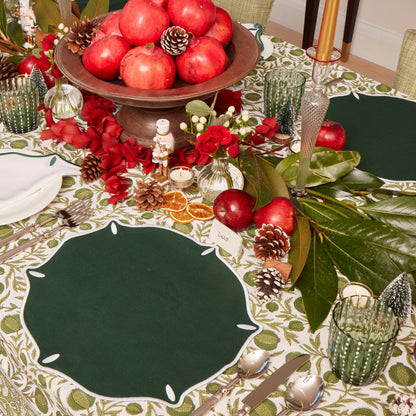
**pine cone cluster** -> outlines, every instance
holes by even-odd
[[[189,40],[189,36],[188,32],[184,29],[178,26],[171,26],[164,31],[161,37],[160,42],[161,47],[169,54],[174,56],[182,54],[186,49],[188,45]]]
[[[283,276],[276,268],[272,267],[267,267],[269,268],[264,268],[256,274],[255,282],[258,290],[257,294],[260,300],[270,300],[272,296],[276,296],[279,292],[285,285],[285,280]]]
[[[0,81],[3,80],[14,77],[18,75],[17,67],[10,61],[8,59],[6,55],[2,55],[0,58]]]
[[[290,251],[290,242],[288,237],[281,227],[270,224],[263,224],[262,228],[257,229],[254,244],[254,251],[256,256],[264,261],[268,259],[277,259],[285,256]]]
[[[164,194],[163,189],[156,180],[152,180],[151,182],[137,181],[138,188],[134,192],[133,198],[136,202],[136,206],[143,211],[152,211],[158,208],[163,204],[164,200]]]
[[[90,153],[83,160],[81,164],[81,175],[84,180],[89,183],[94,181],[100,177],[104,173],[104,169],[101,166],[102,158],[98,155]]]
[[[96,18],[90,20],[87,16],[85,20],[81,20],[75,21],[72,25],[70,29],[70,33],[65,37],[69,50],[74,53],[81,55],[83,55],[84,51],[90,44],[94,38],[95,34],[99,27],[99,24]]]

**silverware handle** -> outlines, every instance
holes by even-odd
[[[244,405],[242,409],[241,409],[236,413],[232,416],[249,416],[251,410],[252,410],[250,406],[246,405]]]
[[[52,220],[54,218],[47,218],[39,223],[35,223],[31,225],[0,240],[0,247],[2,247],[12,241],[16,240],[20,237],[26,234],[34,231],[38,228],[44,225],[48,222]]]
[[[287,408],[285,408],[281,410],[276,416],[282,416],[286,415],[287,412],[288,414],[289,409]]]
[[[240,379],[238,376],[233,379],[226,385],[220,388],[215,394],[210,397],[200,406],[193,412],[192,412],[190,416],[202,416],[206,414],[216,404],[221,400]]]
[[[60,229],[64,228],[64,225],[61,225],[54,228],[31,239],[19,246],[7,251],[4,253],[0,255],[0,263],[1,263],[30,247],[31,247],[40,241],[53,235],[59,231]]]

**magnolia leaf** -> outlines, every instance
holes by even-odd
[[[274,197],[278,196],[283,197],[290,198],[289,192],[285,182],[281,175],[277,172],[272,164],[268,161],[262,158],[255,155],[258,163],[259,163],[262,170],[269,180],[271,185],[271,191]]]
[[[341,177],[347,174],[359,164],[360,160],[360,156],[358,152],[354,151],[336,151],[328,148],[316,147],[311,158],[310,169],[306,185],[308,187],[318,186],[330,182],[334,182]],[[298,169],[298,164],[299,154],[295,154],[288,157],[282,162],[277,165],[277,169],[282,175],[288,185],[292,187],[296,185],[296,181]]]
[[[60,16],[59,9],[57,3],[53,0],[35,0],[33,8],[34,13],[36,17],[36,22],[43,32],[47,33],[51,31],[51,27],[57,27],[60,23]]]
[[[343,198],[352,196],[353,192],[358,190],[373,189],[379,189],[384,183],[380,178],[356,168],[333,183],[329,183],[317,186],[314,191],[324,195],[330,196],[334,198]]]
[[[208,117],[210,114],[211,110],[207,103],[201,100],[194,100],[187,103],[185,109],[186,107],[186,113],[187,113],[198,116],[199,117],[203,117],[201,116]]]
[[[360,206],[360,208],[368,214],[372,218],[392,226],[412,235],[416,235],[416,197],[406,196],[398,196],[400,197],[384,200],[376,203]]]
[[[86,17],[92,18],[103,14],[107,13],[109,9],[109,0],[89,0],[87,4],[83,10],[82,11],[80,17],[80,19],[84,19]]]
[[[406,271],[412,271],[416,269],[416,240],[405,233],[386,224],[371,220],[351,218],[347,219],[335,220],[326,224],[315,224],[325,237],[324,244],[338,270],[352,281],[360,281],[368,285],[376,295],[380,294],[390,281],[400,273]]]
[[[248,149],[239,154],[239,168],[244,175],[245,179],[245,191],[255,197],[256,201],[256,205],[254,209],[256,209],[269,203],[273,199],[274,195],[272,189],[272,185],[267,175],[265,174],[259,158],[254,155],[250,149]]]
[[[295,285],[302,292],[302,298],[305,310],[311,331],[314,332],[326,318],[337,295],[338,291],[338,278],[334,267],[331,261],[317,236],[314,236],[311,241],[308,257],[302,272]]]
[[[0,0],[0,28],[3,33],[7,33],[7,19],[5,7],[4,0]]]
[[[10,37],[15,45],[22,46],[24,42],[24,38],[23,31],[21,25],[16,22],[18,21],[14,21],[9,24],[8,29],[8,33]],[[33,54],[33,49],[32,52]]]
[[[358,213],[356,209],[340,204],[328,202],[323,203],[316,200],[301,199],[299,202],[305,214],[312,218],[316,222],[320,224],[326,224],[327,222],[331,222],[335,220],[340,220],[350,218],[354,218],[361,219],[364,217]]]
[[[310,225],[309,221],[305,218],[300,216],[295,216],[296,224],[295,230],[291,237],[290,244],[291,242],[291,248],[289,252],[288,261],[292,266],[290,277],[292,285],[294,285],[299,277],[303,269],[307,259],[311,241],[311,236]]]

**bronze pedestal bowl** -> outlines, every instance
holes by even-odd
[[[121,105],[120,109],[116,115],[116,119],[123,129],[121,140],[125,140],[129,137],[133,137],[137,143],[149,147],[153,142],[156,130],[156,120],[163,117],[170,121],[171,131],[175,138],[175,147],[185,146],[184,133],[179,128],[180,121],[186,121],[185,104],[194,99],[205,99],[214,95],[217,91],[231,86],[249,74],[257,63],[260,55],[260,48],[258,42],[248,29],[239,24],[234,22],[234,32],[232,41],[226,50],[229,62],[225,71],[217,77],[202,83],[193,85],[185,83],[177,77],[172,88],[160,90],[147,90],[131,88],[124,85],[121,80],[107,81],[102,80],[89,73],[84,67],[80,56],[69,51],[65,40],[60,41],[55,50],[55,60],[62,73],[74,84],[86,90],[99,95]]]

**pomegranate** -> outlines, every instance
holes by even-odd
[[[26,74],[30,75],[30,74],[32,70],[36,64],[38,68],[39,59],[33,55],[31,55],[24,58],[18,63],[17,68],[18,72],[23,75]]]
[[[153,3],[159,6],[160,6],[166,10],[167,8],[167,7],[169,0],[151,0]]]
[[[229,44],[232,38],[233,34],[233,23],[231,18],[227,11],[219,7],[216,7],[216,14],[214,23],[212,27],[206,32],[205,36],[209,36],[215,38],[225,47]]]
[[[192,33],[195,36],[202,36],[209,30],[214,23],[215,19],[215,6],[212,0],[169,0],[167,10],[170,18],[173,24],[181,27]]]
[[[217,40],[211,37],[205,36],[200,37],[193,37],[190,41],[186,50],[183,54],[178,56],[176,60],[176,66],[178,74],[184,81],[190,84],[200,83],[208,80],[222,73],[227,68],[227,56],[221,43]]]
[[[175,77],[175,63],[172,57],[160,48],[151,43],[144,46],[137,46],[127,53],[122,60],[120,67],[120,74],[125,84],[129,87],[143,89],[166,89],[172,87]]]
[[[111,12],[104,20],[101,24],[101,31],[108,35],[111,34],[116,34],[122,36],[122,35],[119,28],[119,22],[121,11],[122,10],[118,10],[118,11]]]
[[[155,4],[150,0],[129,0],[122,10],[120,15],[119,26],[121,32],[123,36],[133,46],[144,45],[147,43],[158,43],[162,34],[169,26],[170,24],[169,16],[166,10]]]
[[[119,73],[120,64],[123,57],[131,48],[125,39],[121,36],[112,34],[113,35],[107,35],[92,43],[85,49],[82,59],[84,66],[87,70],[99,78],[105,80],[111,80],[117,77]]]

